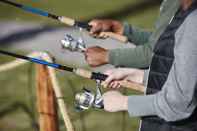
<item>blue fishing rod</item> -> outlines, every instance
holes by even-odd
[[[30,62],[39,64],[44,65],[57,69],[66,71],[71,72],[72,72],[78,75],[89,79],[96,80],[104,81],[108,76],[104,74],[93,72],[88,71],[80,68],[73,68],[63,65],[54,63],[39,59],[26,56],[13,53],[1,50],[0,49],[0,54],[14,57],[20,59],[25,60]]]
[[[100,83],[101,82],[106,80],[108,76],[104,74],[96,72],[92,72],[84,69],[78,68],[73,68],[63,65],[46,61],[44,60],[30,57],[13,53],[6,51],[0,50],[0,54],[8,56],[15,57],[15,58],[25,60],[30,62],[47,66],[57,69],[74,73],[79,76],[90,79],[95,80]],[[138,84],[123,80],[124,81],[119,81],[120,85],[127,88],[141,92],[144,92],[145,90],[144,86],[140,84]]]
[[[100,82],[105,80],[107,77],[108,76],[103,74],[92,72],[90,72],[86,70],[82,69],[73,68],[58,64],[54,63],[53,63],[39,59],[26,56],[13,53],[1,50],[0,49],[0,54],[8,56],[10,56],[24,60],[35,63],[48,66],[53,68],[62,70],[72,72],[80,76],[95,80],[96,80],[97,84],[96,88],[97,90],[96,94],[92,92],[91,91],[84,88],[82,92],[76,94],[75,103],[76,109],[77,111],[81,111],[89,109],[91,107],[102,109],[103,109],[103,101],[100,86]]]
[[[108,76],[104,74],[93,72],[86,70],[78,68],[73,68],[63,65],[50,62],[40,59],[26,56],[17,54],[2,50],[0,50],[0,54],[13,57],[31,62],[51,67],[57,69],[75,73],[77,75],[86,78],[94,80],[96,80],[97,84],[96,89],[96,94],[92,92],[92,91],[85,88],[84,88],[83,92],[77,93],[75,97],[75,105],[77,110],[80,111],[86,110],[92,107],[100,109],[102,109],[104,108],[102,95],[100,85],[101,87],[101,82],[106,80]],[[136,84],[127,81],[123,81],[119,83],[121,86],[135,90],[142,92],[144,92],[144,88],[142,85]]]
[[[31,13],[46,17],[51,18],[55,20],[57,20],[65,24],[70,26],[74,26],[82,28],[89,30],[91,29],[91,26],[84,22],[79,21],[75,21],[75,20],[64,16],[60,16],[53,14],[47,12],[36,8],[34,8],[30,6],[28,6],[21,4],[11,1],[7,0],[0,0],[0,2],[16,7],[28,12],[32,12]]]
[[[6,0],[0,0],[1,3],[2,1],[2,3],[10,5],[23,10],[31,13],[46,17],[56,20],[69,26],[72,26],[82,28],[88,30],[89,32],[92,27],[93,26],[91,26],[86,22],[77,21],[71,18],[63,16],[60,16],[53,14],[50,13],[33,7],[20,4],[12,1]],[[104,32],[105,35],[109,37],[120,41],[124,43],[128,42],[128,38],[124,36],[110,32]]]
[[[94,80],[96,80],[97,84],[96,89],[96,94],[92,92],[92,91],[85,88],[84,88],[83,92],[77,93],[75,97],[75,104],[77,111],[81,111],[89,109],[91,107],[102,109],[104,108],[102,95],[101,90],[101,82],[106,80],[108,76],[104,74],[93,72],[78,68],[74,68],[68,67],[64,65],[54,63],[50,62],[44,60],[26,56],[17,54],[2,50],[0,50],[0,54],[13,57],[31,62],[51,67],[57,69],[75,73],[77,75],[86,78]],[[132,89],[137,91],[144,92],[144,88],[143,86],[139,84],[135,84],[127,81],[124,81],[120,82],[120,84],[121,86]]]

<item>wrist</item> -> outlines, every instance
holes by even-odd
[[[122,73],[125,77],[129,77],[127,76],[132,75],[136,72],[136,69],[126,68],[120,68]]]
[[[122,110],[125,111],[129,110],[128,109],[128,96],[123,96],[122,106]]]
[[[121,22],[117,21],[112,21],[112,27],[113,31],[121,35],[125,34],[124,33],[124,26]]]
[[[104,64],[108,64],[109,62],[109,50],[105,50],[104,55],[103,59],[104,57]]]
[[[132,67],[132,69],[130,68],[128,72],[129,75],[132,75],[138,71],[137,69],[133,69]]]

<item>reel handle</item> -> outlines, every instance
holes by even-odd
[[[108,76],[104,74],[92,72],[90,71],[78,68],[74,70],[75,74],[76,74],[85,78],[91,79],[105,81]],[[129,89],[135,90],[143,93],[145,92],[145,87],[141,84],[136,83],[129,81],[128,81],[122,80],[124,81],[119,81],[121,86],[124,87],[128,88]]]

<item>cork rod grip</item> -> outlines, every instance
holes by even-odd
[[[125,36],[111,32],[102,32],[100,35],[104,37],[108,37],[119,41],[125,43],[129,42],[128,41],[128,38]]]
[[[59,21],[69,26],[74,26],[75,24],[75,20],[64,16],[60,16],[62,17],[59,17]]]
[[[74,73],[82,77],[86,78],[91,79],[92,73],[92,72],[84,69],[78,68],[76,69],[75,69]]]
[[[144,93],[145,91],[145,87],[141,84],[136,83],[129,81],[124,80],[119,82],[121,86],[126,88],[130,89]]]

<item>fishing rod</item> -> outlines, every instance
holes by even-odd
[[[104,107],[101,89],[101,82],[106,80],[108,76],[107,75],[95,72],[93,72],[79,68],[73,68],[63,65],[55,63],[49,62],[45,60],[40,59],[27,56],[21,55],[15,53],[7,52],[9,51],[0,50],[0,54],[13,57],[31,62],[51,67],[57,69],[75,73],[76,75],[90,79],[95,80],[96,80],[97,85],[96,88],[96,93],[95,93],[90,90],[86,88],[84,88],[82,92],[77,93],[75,96],[75,109],[78,111],[82,111],[90,109],[91,107],[99,109],[103,109]],[[145,91],[145,89],[142,85],[133,83],[126,81],[120,81],[120,85],[124,87],[143,92]]]
[[[7,0],[0,0],[1,3],[2,1],[2,3],[10,5],[23,10],[35,14],[46,17],[56,20],[69,26],[72,26],[87,29],[85,30],[91,31],[89,30],[93,27],[92,26],[85,22],[77,21],[71,18],[63,16],[59,16],[42,10],[29,6],[28,6],[21,4],[11,1]],[[128,41],[128,38],[124,36],[120,35],[110,32],[104,32],[105,35],[118,40],[125,43]]]
[[[107,77],[108,76],[100,73],[92,72],[91,72],[81,69],[77,68],[73,68],[63,65],[50,62],[36,58],[34,58],[26,56],[13,53],[1,50],[0,49],[0,54],[5,55],[11,56],[16,58],[25,60],[30,62],[39,64],[44,65],[57,69],[66,71],[71,72],[72,72],[79,75],[90,79],[104,81]]]
[[[106,80],[108,76],[104,74],[97,72],[92,72],[84,69],[78,68],[73,68],[63,65],[46,61],[41,59],[30,57],[13,53],[6,51],[0,50],[0,54],[14,57],[20,59],[25,60],[30,62],[39,64],[48,66],[53,68],[70,72],[72,72],[79,76],[90,79],[98,81],[104,81]],[[120,81],[120,85],[124,87],[129,88],[133,90],[135,90],[140,92],[144,92],[144,86],[139,84],[137,84],[127,81]]]
[[[34,14],[35,14],[46,17],[51,18],[55,20],[57,20],[61,22],[70,26],[75,26],[87,29],[88,30],[92,29],[90,28],[92,27],[87,24],[88,23],[83,22],[85,23],[78,21],[76,21],[70,18],[64,16],[60,16],[50,13],[47,12],[39,9],[28,6],[21,4],[11,1],[7,0],[0,0],[0,2],[10,5],[14,6],[15,7],[19,8],[25,11],[30,12]]]

